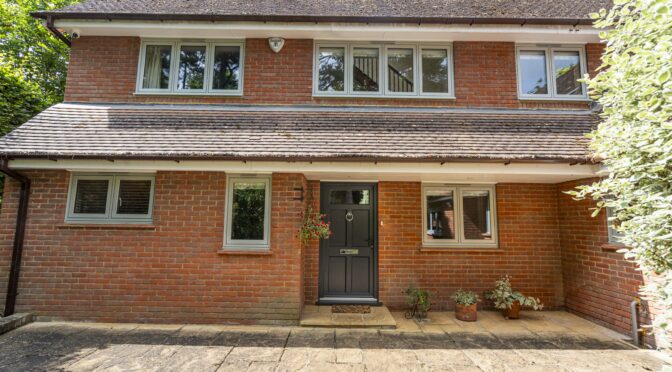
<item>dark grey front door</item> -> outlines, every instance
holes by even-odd
[[[377,233],[377,188],[375,184],[333,183],[321,183],[321,212],[327,216],[327,220],[331,223],[332,236],[328,239],[322,240],[320,246],[320,303],[367,303],[376,302],[377,282],[376,261]]]

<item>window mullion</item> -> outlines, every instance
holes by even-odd
[[[549,90],[549,97],[556,97],[557,95],[556,89],[554,59],[554,52],[552,48],[546,48],[545,53],[547,56],[547,75]]]

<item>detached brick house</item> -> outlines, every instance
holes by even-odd
[[[411,284],[434,292],[434,310],[453,307],[449,297],[458,287],[483,292],[505,273],[522,292],[541,298],[547,309],[565,309],[624,332],[630,328],[628,306],[642,281],[639,273],[618,254],[604,215],[591,219],[590,202],[577,202],[563,192],[600,176],[601,165],[591,161],[585,136],[597,123],[597,113],[579,77],[596,73],[603,47],[587,15],[611,4],[598,0],[481,1],[397,0],[335,1],[282,1],[194,0],[177,2],[91,0],[56,11],[35,13],[55,33],[73,35],[65,102],[51,107],[0,140],[3,170],[30,183],[21,267],[11,264],[21,198],[21,182],[8,178],[0,218],[0,288],[17,309],[50,318],[132,322],[237,323],[295,324],[305,304],[363,303],[405,307],[404,290]],[[321,210],[332,224],[332,238],[303,244],[299,234],[307,210]],[[18,296],[7,281],[19,267]]]

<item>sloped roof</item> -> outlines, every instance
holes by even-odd
[[[59,18],[148,19],[175,20],[179,19],[273,21],[330,21],[377,22],[478,23],[515,23],[520,22],[553,24],[558,23],[590,23],[589,14],[612,6],[612,0],[252,0],[89,0],[54,11],[34,13],[39,17],[53,15]]]
[[[41,113],[0,140],[0,157],[19,158],[23,157],[127,159],[290,160],[454,161],[505,160],[582,162],[587,160],[587,139],[583,136],[596,125],[596,117],[590,112],[503,110],[415,109],[244,106],[172,105],[124,105],[58,104]]]

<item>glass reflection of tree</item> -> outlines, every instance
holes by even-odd
[[[423,58],[422,65],[423,63],[423,91],[428,92],[447,92],[448,88],[448,63],[447,58],[443,57],[438,58]]]
[[[229,48],[222,50],[224,48],[217,48],[213,69],[214,73],[213,80],[213,89],[236,90],[239,86],[239,72],[240,56],[238,48],[233,49]]]
[[[232,236],[233,239],[247,240],[263,240],[264,225],[265,191],[263,188],[241,188],[234,191],[233,203]]]
[[[190,48],[183,48],[180,52],[180,70],[179,79],[181,80],[180,85],[181,89],[203,89],[204,83],[205,61],[205,53],[204,49]]]
[[[344,91],[344,61],[342,56],[337,55],[334,53],[322,53],[319,58],[319,80],[318,85],[320,91]]]

